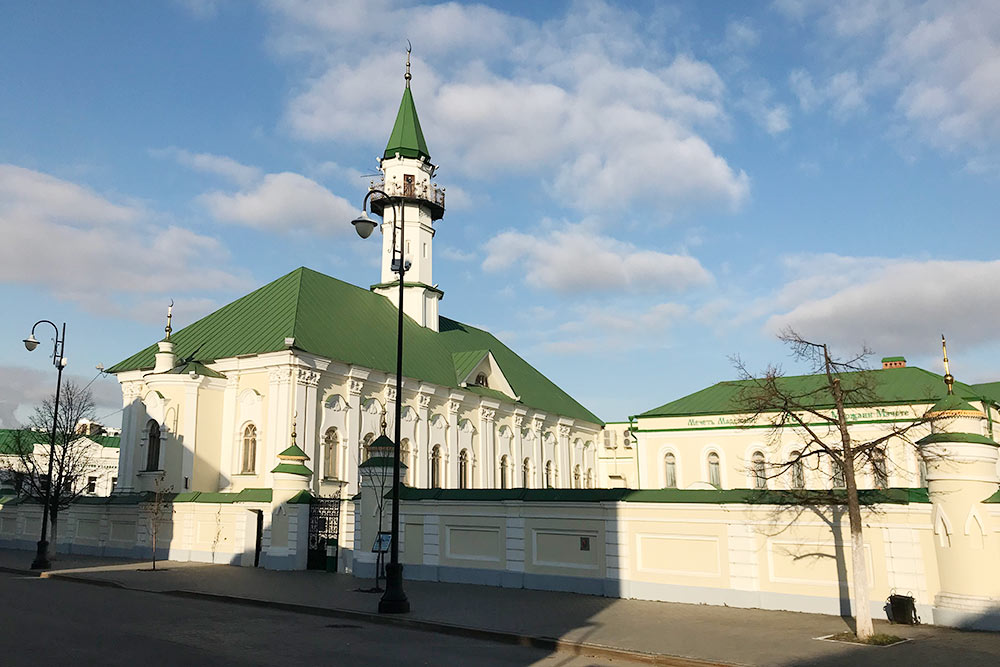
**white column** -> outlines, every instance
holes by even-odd
[[[445,472],[442,488],[458,488],[458,468],[459,464],[458,445],[458,417],[461,406],[460,398],[456,398],[454,394],[448,402],[448,410],[447,449],[443,468]]]
[[[532,421],[532,426],[537,444],[535,458],[537,462],[535,465],[536,474],[536,478],[535,482],[536,488],[546,488],[545,481],[545,466],[546,460],[545,455],[543,438],[544,430],[544,417],[536,416]]]
[[[311,457],[307,464],[313,471],[311,488],[315,491],[319,490],[322,477],[321,458],[317,444],[317,426],[318,408],[316,395],[320,376],[319,372],[305,368],[297,368],[296,373],[296,380],[294,388],[294,409],[297,416],[297,442],[302,450]]]
[[[238,408],[238,379],[236,375],[238,371],[232,371],[232,375],[227,380],[223,395],[223,402],[219,470],[219,490],[231,488],[234,462],[234,450],[236,423]]]
[[[418,393],[418,425],[415,430],[415,450],[414,455],[410,460],[415,469],[411,478],[413,485],[417,488],[427,488],[429,484],[429,470],[428,462],[431,449],[430,436],[430,412],[429,408],[432,395],[424,393]]]
[[[185,383],[184,428],[183,427],[182,446],[181,478],[180,483],[181,489],[185,491],[193,489],[194,475],[194,462],[197,445],[198,404],[200,381],[192,380]]]
[[[559,479],[561,488],[572,488],[573,482],[573,473],[572,466],[574,457],[570,450],[571,448],[570,436],[571,430],[570,426],[560,420],[557,431],[558,445],[560,449],[561,469],[561,473]]]
[[[134,463],[136,451],[138,447],[139,437],[137,419],[141,410],[138,404],[141,388],[136,382],[122,385],[123,399],[123,410],[121,442],[119,454],[119,466],[117,491],[124,492],[132,492],[136,489]]]
[[[290,440],[291,424],[290,404],[291,398],[291,367],[270,368],[267,402],[267,421],[264,462],[265,482],[266,486],[274,488],[274,476],[271,471],[276,463],[277,453],[286,448]]]
[[[480,434],[481,464],[479,488],[496,488],[495,479],[496,455],[494,425],[496,411],[494,407],[485,407],[481,404],[479,413],[480,419],[479,430]]]
[[[360,462],[357,455],[359,444],[361,440],[361,394],[363,390],[364,384],[360,379],[348,379],[349,405],[345,421],[345,432],[342,444],[342,464],[341,479],[345,479],[348,484],[347,496],[352,497],[360,491],[358,472],[358,466]]]

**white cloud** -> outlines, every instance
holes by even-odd
[[[546,230],[535,236],[515,231],[501,232],[485,244],[486,256],[482,267],[487,271],[498,271],[517,267],[528,285],[563,292],[626,291],[645,292],[680,291],[712,282],[711,274],[693,256],[669,254],[641,248],[591,231],[580,225],[567,225],[558,229]]]
[[[178,163],[195,170],[219,176],[235,184],[246,186],[258,181],[262,176],[262,171],[258,168],[240,163],[229,157],[206,153],[195,153],[175,147],[169,147],[164,149],[152,149],[149,153],[155,157],[175,159]]]
[[[0,165],[0,280],[50,288],[58,298],[70,299],[105,314],[123,314],[124,303],[140,295],[204,291],[206,284],[220,290],[244,288],[247,278],[227,268],[229,255],[216,239],[173,225],[138,207],[113,203],[83,186],[14,165]]]
[[[886,96],[893,111],[894,133],[946,151],[962,151],[973,160],[996,155],[1000,138],[1000,14],[994,0],[970,0],[958,3],[947,0],[902,0],[875,2],[860,0],[836,4],[781,0],[776,8],[799,20],[808,17],[815,22],[835,57],[826,65],[831,68],[826,76],[815,76],[803,70],[795,70],[789,80],[804,110],[814,109],[829,100],[832,112],[842,115],[865,110],[874,96]],[[845,58],[857,63],[857,68],[842,68]],[[813,83],[816,78],[827,81],[821,86]]]
[[[670,302],[664,302],[642,307],[622,308],[605,304],[579,306],[554,330],[545,333],[541,348],[546,354],[564,355],[601,354],[608,355],[611,350],[618,352],[629,350],[667,347],[671,344],[668,333],[675,325],[687,321],[690,316],[690,310],[686,305]]]
[[[760,35],[749,18],[731,21],[727,24],[725,32],[725,43],[726,47],[732,50],[741,50],[750,49],[757,46],[760,40]]]
[[[53,372],[28,367],[7,365],[0,367],[0,415],[0,428],[18,428],[28,424],[34,408],[53,395],[54,388]],[[89,387],[93,398],[98,418],[119,409],[122,403],[120,385],[112,378],[102,377],[95,380]],[[71,381],[82,387],[86,387],[94,377],[96,370],[91,371],[78,368],[76,373],[71,372],[71,365],[63,377],[63,382]],[[114,425],[121,419],[117,415],[106,420],[105,425]]]
[[[323,70],[303,84],[288,105],[286,120],[294,133],[311,140],[338,139],[378,146],[384,141],[399,103],[399,85],[391,85],[388,73],[399,70],[400,56],[387,53],[383,45],[396,34],[385,25],[420,25],[441,38],[421,41],[413,57],[414,95],[432,155],[452,172],[481,179],[504,173],[551,175],[555,191],[568,205],[583,208],[620,206],[629,201],[656,200],[662,208],[707,202],[737,209],[748,196],[749,179],[712,148],[705,131],[725,128],[724,85],[713,67],[686,54],[666,55],[656,40],[637,29],[635,16],[599,2],[578,3],[563,18],[537,25],[482,6],[451,3],[414,7],[387,2],[358,5],[274,1],[269,4],[281,24],[273,42],[280,53],[309,53]],[[769,124],[774,132],[781,124],[781,110],[775,110]],[[356,37],[363,34],[372,48],[358,50]],[[352,49],[335,46],[349,39]],[[739,39],[750,39],[750,32],[742,31]]]
[[[287,172],[266,175],[260,183],[248,189],[234,193],[215,191],[202,194],[198,200],[220,221],[244,225],[264,230],[281,231],[311,231],[332,234],[346,234],[350,228],[349,222],[357,215],[358,209],[343,198],[335,195],[318,183],[299,174]]]
[[[777,313],[768,318],[766,328],[773,332],[789,325],[807,336],[856,349],[864,342],[887,355],[928,350],[943,330],[969,347],[995,340],[995,333],[1000,326],[1000,293],[985,287],[1000,282],[1000,261],[923,260],[821,255],[789,257],[786,265],[795,277],[774,297]]]

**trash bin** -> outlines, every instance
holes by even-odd
[[[891,623],[904,624],[919,624],[919,619],[916,613],[914,598],[910,595],[891,594],[888,599],[888,603],[890,619]]]

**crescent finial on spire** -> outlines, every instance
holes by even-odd
[[[171,320],[172,322],[172,308],[174,304],[174,300],[172,298],[168,307],[167,320],[165,331],[166,334],[165,341],[169,342],[172,331]]]
[[[943,333],[941,337],[942,342],[943,360],[945,373],[944,378],[947,388],[948,395],[953,395],[954,376],[950,372],[949,362],[947,354],[946,341]]]
[[[406,63],[405,62],[406,68],[404,78],[406,87],[409,88],[411,78],[410,67],[410,55],[412,48],[411,42],[407,38]]]

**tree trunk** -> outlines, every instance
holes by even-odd
[[[833,366],[827,346],[823,345],[823,350],[827,377],[834,399],[842,448],[842,469],[845,480],[852,548],[852,564],[854,585],[853,598],[856,623],[856,636],[864,641],[874,634],[870,610],[869,591],[862,520],[855,474],[855,453],[847,425],[843,394],[840,379],[833,374]]]
[[[48,547],[48,557],[50,561],[56,560],[58,533],[58,522],[57,520],[58,514],[54,507],[50,507],[50,536]]]

